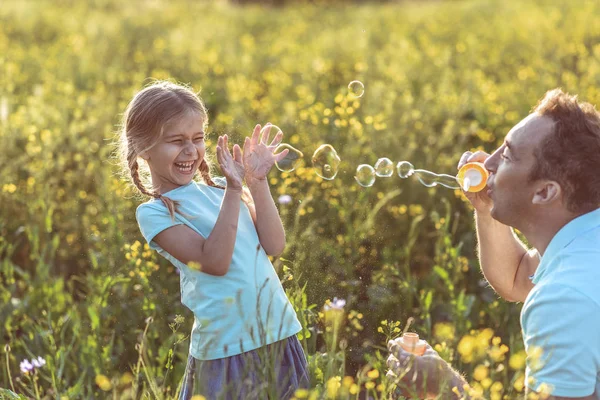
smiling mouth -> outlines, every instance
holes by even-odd
[[[192,170],[196,161],[189,161],[191,162],[175,163],[176,168],[180,171],[180,172],[188,174],[188,173],[192,172]]]

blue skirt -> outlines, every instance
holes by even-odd
[[[299,341],[295,335],[288,338],[251,351],[225,358],[205,361],[198,360],[190,355],[187,364],[182,388],[180,393],[179,400],[189,400],[192,396],[197,394],[205,396],[207,400],[269,399],[278,400],[285,400],[290,399],[298,388],[309,388],[309,375],[306,357]]]

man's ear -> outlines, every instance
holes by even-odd
[[[562,193],[562,189],[560,185],[555,181],[543,181],[542,183],[538,184],[532,200],[532,204],[547,205],[552,203],[561,199]]]

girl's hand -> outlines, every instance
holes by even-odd
[[[228,135],[223,136],[219,136],[217,146],[217,159],[221,169],[227,181],[227,188],[235,190],[242,190],[245,172],[243,162],[242,150],[240,148],[236,143],[233,147],[233,157],[228,148]]]
[[[280,161],[288,154],[289,150],[286,149],[275,155],[274,153],[275,149],[281,142],[284,134],[280,131],[276,134],[271,143],[267,145],[270,135],[271,125],[269,122],[265,127],[262,137],[260,137],[261,125],[257,124],[255,127],[251,138],[246,137],[243,149],[243,160],[246,176],[246,181],[249,187],[257,182],[266,180],[267,175],[274,163]]]

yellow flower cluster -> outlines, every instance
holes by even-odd
[[[498,337],[494,337],[494,331],[490,328],[486,328],[477,332],[473,331],[460,339],[457,349],[462,361],[466,363],[471,363],[482,359],[487,356],[494,362],[500,362],[504,360],[506,354],[509,350],[508,346],[501,343],[501,339]]]

